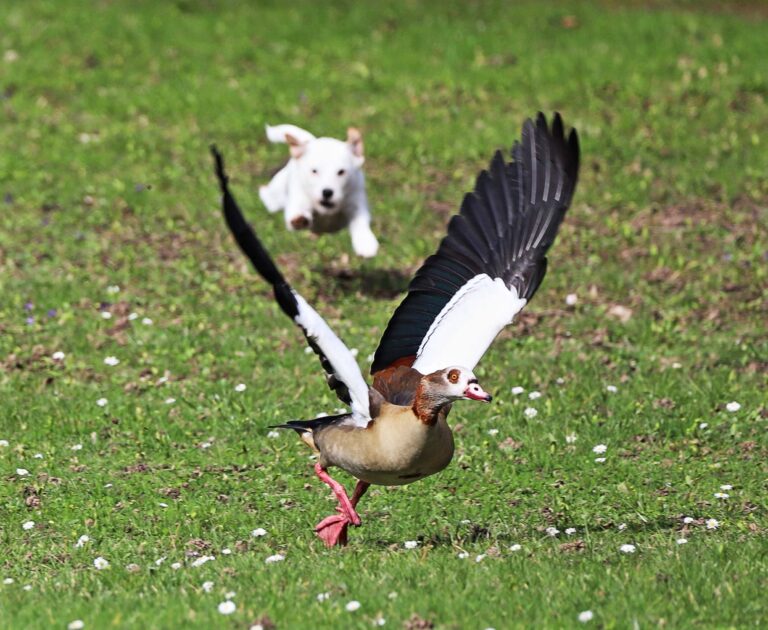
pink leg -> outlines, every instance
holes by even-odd
[[[350,505],[352,513],[357,517],[357,523],[349,518],[348,511],[339,498],[340,504],[337,508],[337,514],[324,518],[315,528],[315,532],[324,542],[327,547],[340,546],[346,545],[348,540],[348,524],[360,525],[360,518],[353,509],[367,490],[370,484],[362,481],[358,481],[351,500],[347,496],[342,487],[328,476],[323,469],[324,476],[318,472],[318,476],[331,487],[338,498],[339,494],[334,487],[324,477],[328,479],[339,488],[344,498]]]
[[[315,471],[318,477],[331,488],[339,503],[342,513],[346,514],[350,522],[356,525],[360,525],[360,519],[356,512],[352,503],[347,495],[343,486],[330,477],[326,470],[318,462],[315,466]]]

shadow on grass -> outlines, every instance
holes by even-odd
[[[335,289],[345,294],[355,294],[359,293],[375,299],[392,299],[405,293],[412,274],[396,269],[359,269],[331,267],[317,268],[318,273],[326,277],[333,284]]]
[[[561,533],[556,539],[563,551],[580,550],[584,548],[583,541],[592,536],[611,531],[615,533],[620,532],[626,536],[633,534],[646,534],[650,531],[670,533],[674,532],[685,533],[685,529],[682,525],[681,519],[660,518],[643,523],[628,524],[624,529],[620,530],[615,524],[590,527],[588,533],[581,528],[572,536],[567,536]],[[501,544],[508,544],[521,542],[521,537],[506,533],[495,533],[492,529],[479,524],[473,524],[452,533],[447,531],[427,535],[420,535],[415,538],[422,545],[428,545],[432,547],[460,547],[464,545],[486,540]],[[373,547],[384,548],[402,547],[403,541],[378,539],[365,542]],[[691,526],[704,527],[704,519],[696,519]],[[546,533],[541,532],[539,537],[543,539],[550,538]],[[565,526],[561,526],[560,530],[564,532]]]

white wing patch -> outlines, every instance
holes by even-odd
[[[491,279],[486,273],[474,277],[461,287],[434,320],[421,343],[413,367],[424,375],[453,365],[462,366],[472,371],[500,331],[511,322],[527,303],[526,299],[520,299],[514,287],[507,287],[501,278]]]
[[[352,353],[322,318],[299,294],[294,291],[294,295],[297,301],[299,314],[295,317],[295,322],[305,330],[307,335],[312,338],[331,364],[336,377],[347,386],[351,400],[351,405],[354,424],[365,428],[371,419],[369,407],[368,386],[363,377],[356,360]]]

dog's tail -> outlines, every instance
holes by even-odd
[[[273,143],[289,143],[287,136],[290,136],[301,145],[311,140],[316,139],[314,135],[307,131],[294,125],[286,124],[271,126],[269,124],[265,125],[266,135],[269,141]]]

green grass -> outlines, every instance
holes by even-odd
[[[6,0],[0,7],[0,377],[0,485],[0,579],[0,625],[4,628],[61,628],[78,618],[89,628],[245,627],[266,615],[281,628],[370,627],[378,615],[399,628],[414,614],[443,628],[569,627],[585,609],[595,613],[587,627],[741,627],[765,624],[768,567],[766,457],[768,124],[765,11],[759,5],[604,3],[310,3],[108,2]],[[549,276],[524,317],[499,338],[476,371],[498,403],[454,406],[457,457],[442,474],[407,487],[373,489],[360,505],[365,526],[353,531],[348,549],[326,551],[311,529],[334,506],[328,492],[313,477],[306,449],[290,434],[268,438],[267,424],[338,408],[316,362],[234,245],[221,220],[208,146],[214,140],[225,154],[235,193],[288,277],[366,363],[412,272],[436,246],[448,217],[496,148],[510,147],[524,118],[557,109],[582,135],[583,167],[574,205],[551,253]],[[317,239],[288,232],[262,208],[255,190],[286,155],[263,139],[263,123],[293,122],[323,135],[340,136],[351,123],[365,131],[368,185],[382,252],[371,262],[353,258],[346,233]],[[238,609],[229,617],[216,612],[230,590]],[[605,463],[594,463],[596,444],[608,445]],[[733,484],[728,501],[714,498],[721,484]],[[217,558],[196,568],[191,551]],[[92,567],[97,555],[112,563],[105,571]],[[617,305],[631,310],[629,320],[616,318]],[[568,292],[580,298],[575,308],[564,306]],[[275,552],[287,556],[283,563],[264,563]],[[636,554],[620,554],[622,544],[636,544]],[[706,530],[706,518],[718,519],[719,530]]]

